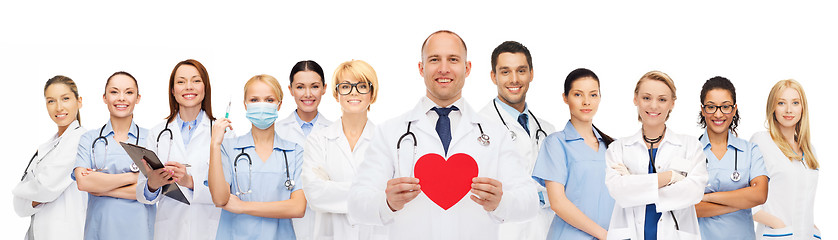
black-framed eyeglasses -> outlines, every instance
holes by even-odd
[[[350,94],[353,88],[360,94],[367,94],[371,92],[373,88],[369,83],[370,82],[363,82],[351,83],[343,82],[345,83],[340,83],[336,85],[336,92],[341,95],[346,95]]]
[[[732,113],[735,107],[735,105],[702,105],[702,107],[703,111],[707,114],[715,114],[716,111],[720,110],[724,114],[728,114]]]

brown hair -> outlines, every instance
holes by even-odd
[[[179,112],[179,105],[176,100],[172,91],[173,90],[176,71],[183,65],[187,65],[195,67],[198,71],[203,82],[204,88],[204,97],[202,101],[201,108],[206,114],[211,121],[216,119],[215,118],[212,113],[211,100],[211,86],[208,73],[206,69],[199,61],[192,59],[187,59],[176,64],[170,76],[168,91],[169,89],[169,102],[170,114],[166,117],[167,123],[171,123]]]
[[[47,88],[52,85],[55,84],[63,84],[69,87],[72,93],[73,93],[77,100],[79,99],[79,95],[77,86],[74,81],[70,78],[62,75],[56,75],[48,80],[45,85],[44,88],[44,93],[46,93]],[[81,124],[80,113],[80,111],[78,111],[76,116],[76,120]]]

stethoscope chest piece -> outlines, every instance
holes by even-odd
[[[740,173],[738,171],[734,171],[731,175],[731,180],[735,182],[736,182],[740,181],[741,177]]]
[[[512,141],[516,141],[517,137],[517,134],[513,131],[510,130],[509,133],[510,131],[510,136]]]
[[[294,184],[295,185],[293,180],[289,179],[287,179],[284,184],[284,186],[285,186],[287,190],[292,190],[294,188]]]
[[[488,146],[490,143],[490,137],[484,133],[480,133],[482,134],[478,137],[478,141],[479,141],[481,145],[486,146]]]
[[[138,173],[140,169],[139,168],[135,163],[132,163],[130,166],[130,171],[136,173],[137,171]]]

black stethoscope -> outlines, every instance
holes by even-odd
[[[509,128],[507,124],[504,120],[500,112],[496,103],[496,101],[492,100],[495,109],[499,117],[503,124],[507,129],[510,133],[511,139],[515,142],[517,138],[517,134]],[[539,122],[532,112],[529,109],[527,110],[529,114],[533,118],[537,125],[538,129],[536,131],[536,135],[535,137],[537,145],[540,140],[540,135],[538,134],[543,134],[546,138],[547,134],[542,128]]]
[[[169,136],[169,148],[167,152],[166,161],[170,160],[169,159],[173,142],[173,134],[172,130],[168,127],[168,123],[166,123],[164,128],[158,135],[156,139],[156,148],[159,152],[159,147],[160,139],[163,135],[164,133],[168,132]]]
[[[105,146],[105,159],[103,160],[103,164],[106,164],[107,158],[107,151],[108,141],[106,137],[102,135],[105,128],[108,125],[106,124],[99,130],[99,135],[93,142],[91,147],[93,162],[94,171],[102,171],[107,170],[107,167],[102,168],[98,168],[98,166],[96,163],[96,159],[95,149],[96,143],[100,140],[104,140]],[[139,146],[140,133],[139,128],[136,123],[135,126],[137,128],[137,132],[135,140],[135,145]],[[133,172],[139,172],[139,167],[135,163],[131,163],[130,170]]]
[[[410,129],[412,122],[408,122],[407,129],[405,133],[400,136],[397,143],[397,150],[400,150],[400,145],[403,140],[407,137],[409,136],[413,139],[414,157],[415,157],[416,150],[417,144],[417,140],[414,134]],[[479,130],[481,134],[477,139],[480,144],[484,146],[488,146],[490,143],[490,137],[486,134],[484,132],[480,123],[477,123]]]
[[[237,190],[236,195],[240,195],[252,193],[251,187],[252,185],[252,160],[249,154],[244,152],[244,148],[242,148],[240,153],[235,157],[234,166],[234,177],[236,180],[236,186]],[[240,185],[240,181],[238,181],[237,164],[242,158],[242,157],[246,158],[248,165],[248,187],[244,192]],[[285,188],[290,191],[295,187],[295,183],[290,177],[289,165],[288,163],[287,154],[285,150],[281,150],[284,156],[286,169],[285,168],[286,176],[286,180],[284,183]]]
[[[656,144],[660,142],[663,138],[663,134],[660,136],[656,138],[649,138],[644,134],[642,133],[645,132],[641,129],[642,136],[645,142],[650,144],[649,153],[650,163],[650,167],[652,171],[652,173],[657,173],[656,169],[655,160],[656,155],[653,155],[651,150],[654,149],[654,144]],[[674,224],[676,230],[680,230],[680,228],[677,219],[672,211],[668,211],[673,219]],[[664,134],[666,130],[666,126],[664,126]]]
[[[36,153],[33,155],[28,164],[21,179],[21,181],[23,181],[28,173],[28,169],[30,168],[32,161],[38,156],[38,152],[36,149]],[[45,155],[47,155],[58,146],[61,140],[58,140],[53,146]],[[80,125],[73,129],[75,130],[81,127]],[[42,157],[37,164],[39,164],[43,159]]]
[[[740,181],[741,177],[741,175],[738,171],[738,150],[734,149],[733,150],[735,154],[734,172],[731,174],[730,179],[735,182],[736,182]],[[705,158],[707,164],[709,164],[709,159],[707,158]],[[702,134],[699,138],[700,141],[704,135]]]

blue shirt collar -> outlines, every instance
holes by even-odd
[[[516,109],[508,105],[502,101],[501,102],[497,96],[494,100],[497,104],[499,106],[508,113],[515,119],[517,119],[520,114],[522,114],[522,112],[520,112]],[[526,104],[524,109],[523,114],[527,115],[528,118],[530,118],[528,108]]]
[[[565,140],[567,141],[583,139],[583,138],[578,132],[569,120],[568,121],[563,131],[565,136]],[[594,129],[593,131],[596,137],[599,141],[602,141],[602,138],[599,132]]]
[[[111,121],[109,120],[105,126],[101,136],[105,137],[110,136],[114,134]],[[129,131],[128,135],[136,139],[137,137],[136,133],[137,134],[139,130],[136,124],[132,121],[129,130]]]
[[[746,141],[737,137],[729,130],[728,133],[728,147],[732,147],[738,151],[744,151],[745,147],[746,147],[747,143]],[[710,147],[709,137],[707,137],[707,129],[705,129],[705,133],[701,135],[699,140],[702,147],[705,149]]]
[[[302,120],[299,116],[296,109],[295,111],[294,109],[293,113],[295,117],[296,121],[300,127],[307,123],[311,123],[312,125],[316,123],[320,115],[318,110],[318,112],[315,117],[310,121],[312,122],[306,122]]]
[[[185,123],[192,126],[193,126],[193,128],[201,123],[201,119],[203,118],[204,112],[202,109],[197,116],[195,120],[188,122]],[[183,129],[183,128],[188,125],[184,125],[184,120],[180,117],[180,113],[178,113],[176,117],[177,124]]]

